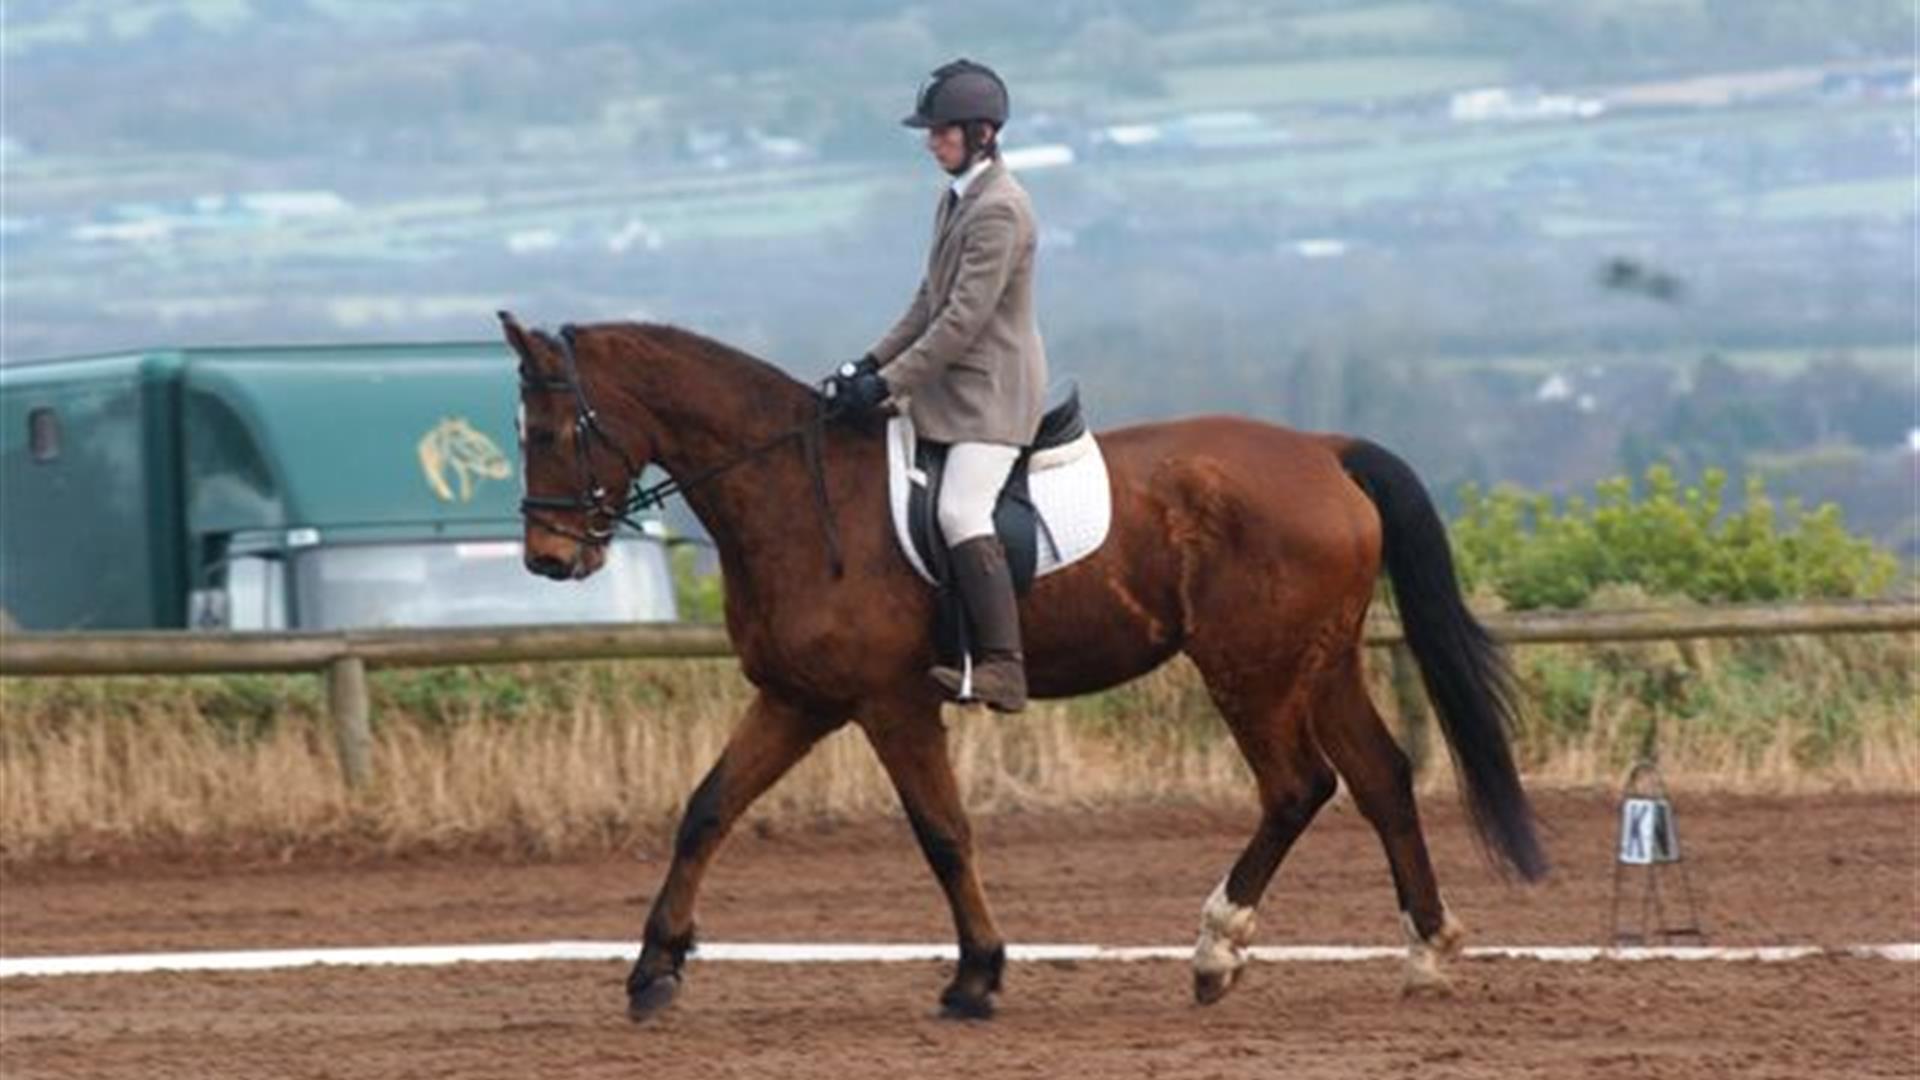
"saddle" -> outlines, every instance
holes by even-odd
[[[998,497],[993,516],[995,530],[1004,547],[1017,594],[1026,595],[1036,575],[1041,522],[1029,490],[1029,473],[1035,453],[1064,446],[1087,433],[1076,387],[1067,399],[1044,414],[1034,443],[1020,452]],[[941,532],[936,511],[950,444],[916,439],[912,484],[909,495],[908,520],[915,551],[938,582],[948,581],[948,541]]]
[[[1105,539],[1111,521],[1111,492],[1104,458],[1083,417],[1076,387],[1044,415],[1033,444],[1020,453],[997,500],[993,516],[996,532],[1005,548],[1016,594],[1026,595],[1034,580],[1090,555]],[[942,662],[964,665],[966,654],[964,613],[957,592],[950,585],[948,546],[935,513],[949,445],[915,438],[906,416],[889,421],[889,486],[896,532],[904,554],[921,577],[936,587],[935,643]]]

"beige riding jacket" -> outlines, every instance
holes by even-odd
[[[870,350],[892,395],[907,395],[909,415],[919,437],[944,442],[974,441],[1027,446],[1033,439],[1043,411],[1047,372],[1044,349],[1036,326],[1032,296],[1037,231],[1026,191],[997,159],[975,177],[949,213],[943,186],[926,273],[906,313]]]

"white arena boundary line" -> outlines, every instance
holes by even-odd
[[[473,963],[631,960],[638,952],[637,942],[559,942],[542,943],[132,954],[53,957],[0,958],[0,978],[124,973],[275,970],[313,966],[427,966]],[[1503,946],[1467,948],[1468,958],[1569,962],[1670,960],[1679,961],[1784,962],[1818,957],[1863,958],[1920,963],[1920,942],[1852,946],[1646,947],[1612,949],[1592,946]],[[955,960],[955,946],[938,944],[850,944],[712,943],[699,946],[691,958],[699,962],[814,963],[930,962]],[[1008,959],[1015,962],[1120,962],[1190,959],[1192,946],[1124,947],[1072,944],[1009,945]],[[1379,961],[1406,957],[1405,946],[1261,946],[1250,950],[1256,960],[1279,963]]]

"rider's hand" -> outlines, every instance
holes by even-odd
[[[860,416],[874,411],[890,395],[887,386],[878,373],[879,363],[869,353],[858,360],[843,364],[823,382],[821,391],[828,401],[835,415]]]
[[[884,380],[876,371],[866,371],[848,378],[841,396],[844,410],[849,414],[864,417],[876,412],[891,392]]]

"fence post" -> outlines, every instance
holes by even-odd
[[[1429,757],[1431,725],[1417,664],[1411,650],[1403,641],[1389,647],[1392,686],[1400,728],[1402,747],[1409,758],[1416,774],[1424,770]]]
[[[348,787],[355,790],[364,787],[371,775],[371,739],[368,698],[364,660],[355,654],[333,658],[326,671],[329,710],[337,741],[340,765]]]

